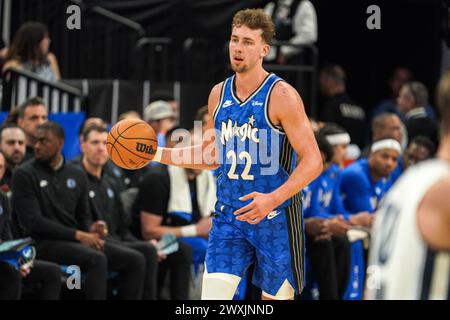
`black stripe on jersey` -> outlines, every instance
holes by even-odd
[[[222,85],[220,94],[220,98],[218,103],[214,110],[213,111],[213,117],[214,123],[217,116],[217,114],[223,102],[224,90],[226,84],[226,80],[225,80]]]
[[[281,152],[281,157],[280,164],[285,171],[289,174],[291,174],[292,170],[293,150],[292,146],[291,146],[287,136],[283,136],[282,143]]]
[[[304,285],[304,255],[303,226],[301,208],[301,204],[297,199],[298,195],[294,195],[291,199],[291,203],[286,209],[289,240],[291,259],[291,266],[296,286],[301,293]],[[280,166],[289,174],[291,173],[292,159],[292,154],[293,150],[286,135],[282,139],[280,153]]]
[[[284,139],[285,143],[285,147],[287,150],[287,155],[286,168],[286,172],[289,174],[293,171],[291,170],[292,166],[292,148],[288,139],[286,135],[286,138]]]
[[[303,225],[301,209],[301,205],[295,202],[297,201],[292,201],[291,205],[287,207],[287,219],[289,239],[291,258],[291,266],[296,286],[301,294],[304,287],[304,244]]]
[[[288,147],[287,147],[289,152],[288,154],[288,158],[289,162],[287,164],[287,173],[290,175],[292,172],[293,171],[292,168],[293,163],[292,163],[294,158],[293,155],[294,151],[292,145],[291,145],[289,140],[286,135],[286,139]]]
[[[287,149],[285,145],[286,136],[285,135],[282,139],[281,143],[280,154],[280,164],[283,169],[287,172],[286,168],[287,164],[286,165],[287,159]]]
[[[291,262],[296,283],[300,293],[304,286],[304,251],[305,249],[303,224],[302,205],[301,200],[302,196],[300,191],[291,198],[291,203],[288,209],[288,226],[290,238],[291,256]],[[293,156],[294,150],[289,141],[287,136],[284,136],[283,143],[283,152],[286,156],[282,165],[288,174],[292,174],[293,162]]]
[[[425,264],[424,271],[422,277],[422,284],[421,295],[420,299],[423,300],[428,300],[429,298],[431,286],[433,271],[435,262],[436,252],[432,250],[428,249],[427,250]]]
[[[291,201],[290,205],[286,208],[289,239],[291,258],[291,266],[293,273],[296,286],[300,293],[304,286],[304,241],[303,220],[301,202],[301,194],[297,193],[290,199]],[[280,165],[288,174],[292,174],[293,156],[294,150],[291,145],[287,136],[286,135],[282,137],[280,156]]]

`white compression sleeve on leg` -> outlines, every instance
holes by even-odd
[[[271,295],[264,291],[263,290],[262,295],[270,299],[275,300],[290,300],[294,298],[295,292],[294,288],[291,285],[287,279],[286,279],[280,288],[275,296]]]
[[[205,265],[205,271],[203,277],[202,289],[201,300],[232,300],[241,279],[241,277],[235,275],[224,273],[208,273]]]

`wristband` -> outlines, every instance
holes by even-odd
[[[190,225],[181,227],[181,233],[182,237],[194,237],[198,234],[197,233],[196,225],[194,224]]]
[[[152,160],[152,161],[157,162],[161,162],[163,148],[158,147],[156,151],[155,155]]]

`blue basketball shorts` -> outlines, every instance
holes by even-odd
[[[304,287],[304,245],[303,222],[301,208],[301,203],[292,204],[287,207],[274,210],[256,225],[252,225],[244,221],[238,221],[233,213],[237,208],[231,207],[217,201],[215,208],[216,212],[213,221],[212,229],[210,233],[206,258],[206,268],[208,273],[226,273],[241,277],[245,276],[249,267],[254,263],[254,269],[252,283],[271,295],[276,295],[286,278],[298,295]]]

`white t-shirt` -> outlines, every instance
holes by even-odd
[[[289,40],[290,43],[295,44],[312,44],[316,42],[318,37],[318,31],[316,11],[312,3],[308,0],[302,0],[299,4],[293,17],[292,30],[295,35]],[[281,46],[281,52],[288,57],[298,53],[298,49],[290,46]],[[282,0],[279,6],[279,11],[287,11],[282,8],[290,8],[293,0]],[[275,6],[275,2],[271,2],[265,6],[265,12],[272,17]],[[266,59],[267,61],[271,61],[275,59],[277,54],[277,47],[272,47]]]

